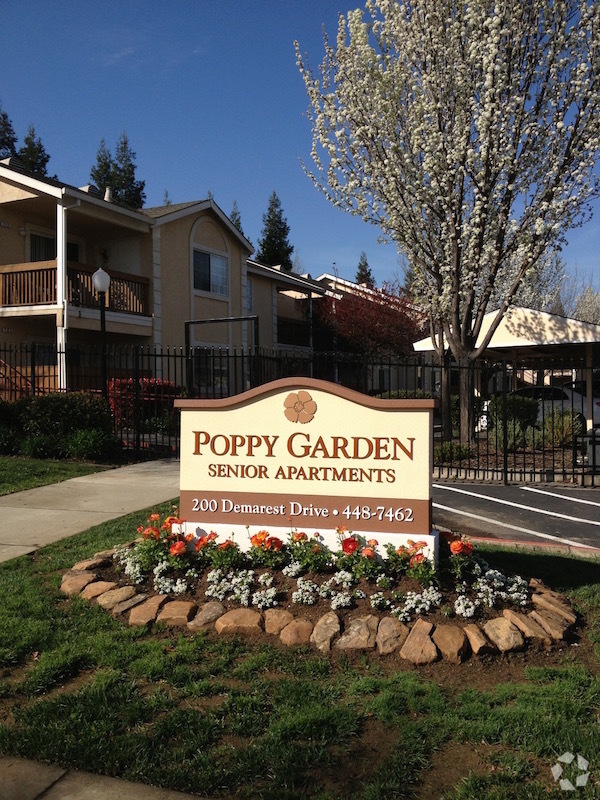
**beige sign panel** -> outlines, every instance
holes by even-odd
[[[181,409],[181,517],[206,528],[221,523],[266,527],[316,527],[333,530],[340,526],[353,530],[421,535],[431,532],[432,416],[433,400],[378,400],[323,381],[308,379],[283,379],[225,400],[181,400],[176,403]]]

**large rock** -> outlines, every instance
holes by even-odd
[[[81,597],[89,600],[97,598],[102,594],[111,590],[117,587],[116,582],[102,581],[95,581],[90,583],[89,583],[81,593]]]
[[[376,639],[376,645],[378,652],[382,655],[389,654],[402,647],[410,632],[408,627],[398,619],[390,616],[382,618],[378,627]]]
[[[141,604],[134,607],[130,612],[128,621],[130,626],[143,626],[155,621],[157,615],[160,609],[168,599],[168,595],[160,594],[151,597]]]
[[[72,569],[77,571],[92,570],[100,569],[109,566],[112,562],[112,558],[106,555],[97,555],[92,558],[79,562],[74,565]]]
[[[106,610],[112,610],[116,605],[133,597],[136,593],[134,586],[123,586],[108,591],[99,596],[97,601],[100,606]]]
[[[375,648],[377,630],[379,622],[379,618],[373,615],[367,615],[365,616],[356,618],[349,620],[345,631],[341,637],[335,643],[334,647],[338,649],[351,649],[366,650]]]
[[[226,610],[224,605],[217,601],[210,601],[200,606],[195,616],[187,624],[188,630],[195,632],[207,628],[219,618],[225,614]]]
[[[495,645],[489,641],[477,623],[470,623],[462,627],[465,633],[472,651],[476,655],[482,655],[497,652],[497,649]]]
[[[548,611],[556,616],[562,617],[569,625],[573,625],[576,621],[576,616],[570,607],[564,601],[564,599],[559,600],[547,592],[532,595],[532,601],[537,610]]]
[[[334,637],[340,633],[341,627],[339,618],[335,612],[333,611],[327,613],[318,620],[312,632],[310,640],[315,647],[322,652],[328,652],[331,648],[331,644]]]
[[[156,618],[156,623],[163,623],[169,626],[186,626],[197,611],[197,605],[190,601],[178,600],[174,600],[164,604]]]
[[[484,624],[483,629],[486,635],[501,652],[508,652],[520,650],[524,647],[524,640],[523,636],[517,627],[504,617],[499,617],[488,621]]]
[[[288,611],[284,609],[268,609],[264,611],[264,629],[267,634],[274,635],[279,635],[285,627],[289,625],[294,619],[293,615]]]
[[[97,575],[88,571],[82,571],[68,570],[63,576],[61,584],[61,592],[70,596],[78,594],[89,584],[97,580]]]
[[[443,658],[456,664],[460,663],[466,658],[470,651],[469,643],[465,632],[459,626],[448,624],[441,624],[436,627],[432,635],[433,641],[441,653]]]
[[[531,619],[538,623],[548,634],[553,640],[560,641],[564,639],[564,636],[569,627],[566,620],[551,613],[541,610],[537,611],[531,611],[528,615]]]
[[[111,609],[111,614],[116,617],[127,612],[147,599],[147,594],[133,594],[130,598],[119,603]]]
[[[227,633],[235,634],[240,633],[253,633],[260,632],[262,628],[262,617],[261,613],[247,608],[241,608],[232,610],[228,612],[215,621],[215,628],[218,634]]]
[[[542,628],[540,624],[530,617],[510,609],[503,609],[503,616],[519,629],[524,636],[528,639],[538,642],[548,647],[551,643],[551,638],[547,631]]]
[[[406,660],[416,665],[423,665],[435,662],[439,659],[439,654],[435,644],[429,636],[433,629],[432,624],[421,618],[419,618],[414,624],[405,642],[400,651],[400,656]]]
[[[299,618],[301,619],[295,619],[283,628],[280,633],[280,639],[282,643],[288,646],[293,646],[307,644],[310,642],[310,638],[313,631],[313,624],[310,620]]]

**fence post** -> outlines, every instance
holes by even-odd
[[[140,379],[139,356],[139,346],[134,346],[134,393],[133,416],[135,439],[135,448],[136,456],[139,456],[141,447],[140,416],[140,402],[139,398],[140,394]]]
[[[502,384],[502,408],[503,430],[503,481],[504,485],[508,485],[508,428],[507,387],[507,369],[506,360],[503,361]]]

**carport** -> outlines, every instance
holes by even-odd
[[[525,383],[535,384],[533,373],[544,369],[544,363],[555,368],[560,364],[569,365],[573,379],[577,378],[585,382],[586,414],[587,428],[599,423],[600,415],[593,419],[593,370],[595,365],[600,366],[600,325],[585,322],[551,313],[518,306],[514,306],[508,310],[492,337],[485,354],[487,359],[522,365],[527,361],[540,366],[532,367],[530,379],[524,378]],[[416,353],[435,353],[431,336],[412,344]],[[482,342],[497,313],[493,310],[485,316],[478,342]],[[526,372],[521,365],[520,369]]]

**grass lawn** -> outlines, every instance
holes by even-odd
[[[0,495],[5,495],[24,490],[59,482],[67,479],[89,474],[111,468],[105,465],[69,461],[55,461],[16,456],[0,456]]]
[[[585,620],[579,643],[551,651],[469,660],[458,667],[441,662],[418,670],[395,656],[326,654],[259,641],[220,638],[214,633],[190,636],[162,630],[130,629],[99,608],[77,598],[67,599],[58,592],[62,573],[77,560],[132,537],[145,512],[111,522],[0,566],[0,751],[212,797],[332,800],[396,800],[403,798],[458,800],[564,798],[565,794],[554,781],[550,770],[564,751],[582,754],[590,763],[591,781],[574,796],[588,799],[600,793],[600,566],[596,562],[488,548],[484,555],[492,566],[526,576],[536,576],[568,595]],[[170,503],[157,510],[166,515]]]

